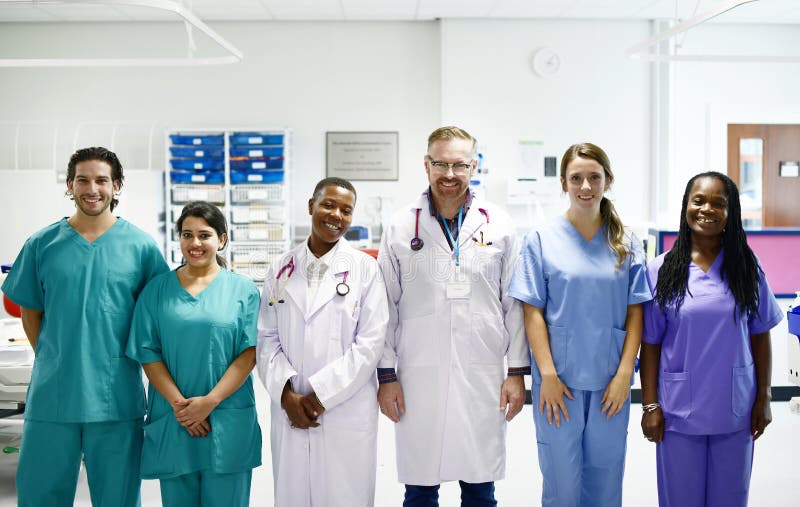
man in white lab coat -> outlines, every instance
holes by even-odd
[[[327,177],[318,184],[309,203],[312,231],[308,240],[291,250],[269,269],[262,297],[258,329],[257,370],[271,398],[271,443],[276,507],[368,507],[374,505],[378,416],[376,366],[382,351],[388,317],[386,293],[375,259],[355,249],[342,237],[349,227],[356,199],[355,189],[347,180]]]
[[[476,166],[476,139],[458,127],[443,127],[430,134],[424,164],[430,186],[417,200],[397,211],[385,229],[378,259],[387,289],[390,316],[383,355],[378,365],[380,410],[396,424],[398,480],[406,485],[404,507],[438,505],[438,487],[442,481],[460,481],[462,506],[495,506],[494,482],[505,477],[505,425],[520,411],[524,402],[524,374],[531,372],[521,306],[506,293],[519,251],[512,222],[506,213],[496,206],[473,196],[468,185]]]

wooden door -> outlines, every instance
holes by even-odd
[[[728,129],[728,174],[741,190],[742,196],[743,219],[751,225],[761,225],[765,227],[800,226],[800,176],[781,176],[780,172],[781,162],[800,161],[800,125],[779,125],[729,124]],[[756,194],[760,191],[760,213],[752,206],[747,206],[759,198]],[[751,172],[760,166],[760,180]]]

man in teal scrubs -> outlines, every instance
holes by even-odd
[[[73,506],[80,463],[83,455],[93,506],[133,507],[140,505],[140,459],[144,395],[139,365],[124,355],[134,305],[139,292],[152,277],[169,269],[157,245],[149,235],[112,213],[123,181],[122,166],[114,153],[100,147],[77,150],[68,163],[67,194],[77,207],[74,214],[38,231],[26,241],[1,289],[21,308],[24,329],[36,353],[26,404],[23,434],[16,482],[19,506]]]

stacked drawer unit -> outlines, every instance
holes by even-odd
[[[231,174],[231,183],[235,184],[250,183],[282,183],[284,176],[284,134],[275,132],[235,132],[229,138],[230,147],[229,151]]]
[[[186,202],[193,200],[204,200],[215,203],[224,211],[229,227],[229,246],[225,251],[230,268],[251,278],[259,285],[263,284],[269,264],[289,248],[291,232],[288,199],[288,179],[290,130],[239,131],[206,131],[201,134],[177,132],[167,133],[170,141],[169,154],[170,176],[168,180],[167,211],[174,224]],[[177,266],[182,260],[177,235],[167,230],[167,259]],[[200,177],[207,177],[205,181],[197,181]]]
[[[281,131],[233,132],[229,138],[230,180],[230,206],[231,252],[232,269],[248,276],[258,283],[263,283],[268,265],[289,248],[290,233],[287,214],[286,169],[285,133]]]
[[[173,227],[184,205],[189,202],[199,200],[211,202],[224,210],[225,204],[226,163],[225,158],[225,136],[223,132],[176,132],[168,135],[169,142],[168,153],[169,172],[168,177],[168,210],[172,211],[168,216],[166,236],[167,240],[167,260],[176,265],[182,262],[179,239]]]

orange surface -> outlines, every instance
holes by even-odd
[[[3,297],[3,305],[6,312],[10,315],[14,317],[21,317],[21,313],[19,305],[18,305],[12,301],[4,294]]]

